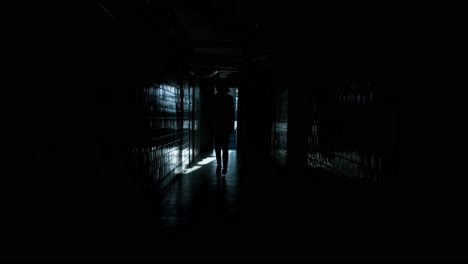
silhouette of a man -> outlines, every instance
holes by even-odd
[[[230,134],[234,132],[234,119],[235,115],[234,108],[234,101],[233,96],[228,94],[229,88],[221,86],[216,88],[218,92],[214,98],[214,138],[216,157],[218,166],[217,167],[218,174],[221,170],[221,164],[222,166],[222,173],[225,174],[227,173],[228,160],[228,147]],[[222,150],[222,165],[221,162],[221,148]]]

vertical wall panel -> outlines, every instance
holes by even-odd
[[[368,81],[353,81],[326,88],[327,92],[314,94],[309,101],[312,106],[312,113],[308,121],[308,127],[306,137],[308,167],[312,169],[324,169],[330,172],[354,181],[378,183],[383,181],[386,168],[388,175],[392,173],[390,168],[394,167],[395,148],[397,133],[397,115],[396,108],[391,105],[384,104],[384,95],[380,87],[375,87],[373,83]]]
[[[190,90],[188,84],[188,82],[184,82],[182,89],[182,98],[181,96],[183,106],[182,111],[182,141],[181,151],[182,153],[182,165],[185,167],[189,165],[190,163],[191,151],[190,147],[191,135],[190,131],[191,127],[191,97]]]
[[[200,132],[200,88],[198,84],[194,83],[193,88],[193,99],[192,103],[193,107],[193,119],[192,117],[193,123],[193,133],[194,137],[193,142],[193,156],[196,157],[200,154],[201,143]]]
[[[279,92],[276,99],[276,114],[274,118],[272,132],[273,133],[272,140],[273,153],[275,161],[279,166],[284,167],[286,166],[287,152],[288,123],[288,90],[284,90]]]

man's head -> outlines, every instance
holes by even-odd
[[[227,93],[229,92],[229,88],[226,86],[219,86],[216,88],[218,93]]]

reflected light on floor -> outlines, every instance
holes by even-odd
[[[193,166],[192,168],[185,170],[183,174],[188,174],[192,172],[201,168],[203,166]]]
[[[202,160],[203,161],[198,162],[198,165],[205,165],[210,163],[215,160],[217,159],[214,157],[209,157]]]

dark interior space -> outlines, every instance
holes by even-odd
[[[31,81],[15,77],[31,87],[18,89],[20,101],[11,100],[11,109],[20,114],[12,134],[22,140],[10,140],[13,176],[5,177],[5,232],[5,246],[0,252],[4,259],[47,260],[219,260],[400,260],[466,258],[466,242],[458,243],[451,235],[464,239],[462,209],[445,207],[437,197],[428,199],[422,193],[434,190],[407,176],[408,170],[403,168],[401,140],[403,98],[407,99],[399,71],[404,67],[400,50],[402,43],[391,7],[352,4],[333,6],[234,0],[146,0],[124,1],[93,0],[86,3],[56,6],[60,11],[43,7],[23,14],[35,18],[26,21],[21,42],[30,46],[19,61],[31,68]],[[228,150],[217,157],[215,149],[220,133],[228,138]],[[226,106],[232,100],[235,111],[232,123]],[[451,217],[439,222],[434,220],[443,210]],[[224,98],[216,91],[230,87]],[[72,23],[60,28],[61,21]],[[27,44],[34,38],[38,44]],[[226,121],[227,128],[218,125]]]

